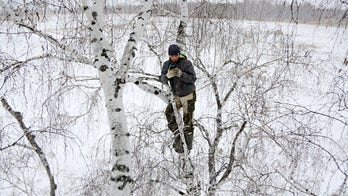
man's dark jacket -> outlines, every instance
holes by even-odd
[[[178,61],[174,63],[170,59],[165,62],[164,63],[161,72],[161,81],[166,84],[168,84],[168,79],[170,84],[172,90],[174,94],[180,97],[182,97],[194,92],[195,90],[195,86],[194,82],[196,81],[196,76],[193,67],[192,63],[187,59],[185,55],[180,54]],[[182,72],[182,73],[181,77],[177,77],[175,76],[169,79],[166,76],[167,72],[170,67],[178,67]]]

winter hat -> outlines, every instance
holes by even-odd
[[[178,45],[174,44],[173,44],[169,46],[168,50],[168,54],[171,55],[176,55],[180,54],[180,49]]]

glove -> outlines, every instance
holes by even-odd
[[[176,68],[172,69],[168,69],[168,71],[166,75],[168,79],[169,79],[175,76],[177,77],[181,77],[182,73],[182,72],[179,68]]]

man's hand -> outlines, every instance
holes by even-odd
[[[182,72],[179,68],[175,67],[177,68],[169,69],[168,70],[168,71],[166,75],[168,79],[169,79],[175,76],[177,77],[181,77],[182,73]]]

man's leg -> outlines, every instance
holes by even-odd
[[[174,113],[173,107],[171,103],[169,103],[166,108],[165,113],[168,124],[168,128],[173,132],[174,135],[176,133],[178,129],[178,124],[177,126],[176,119]]]
[[[170,103],[169,103],[166,108],[165,113],[168,124],[169,129],[171,130],[175,137],[173,144],[173,147],[177,153],[183,153],[184,152],[179,132],[177,123],[176,122],[175,113],[174,115],[173,105]],[[180,109],[182,106],[179,99],[176,96],[175,100],[177,109]]]
[[[184,125],[184,129],[185,139],[187,146],[188,150],[190,150],[192,149],[193,137],[194,131],[193,120],[194,122],[193,113],[194,115],[196,96],[194,92],[193,94],[186,97],[186,100],[182,100],[183,102],[184,112],[184,116],[183,118],[185,127]]]

